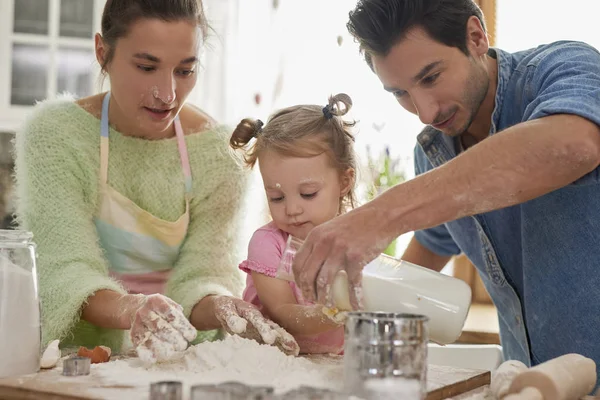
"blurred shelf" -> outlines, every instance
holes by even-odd
[[[472,304],[466,319],[462,334],[457,341],[457,343],[486,344],[500,344],[498,318],[496,308],[490,304],[479,304]]]

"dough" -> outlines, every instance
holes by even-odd
[[[43,369],[49,369],[55,367],[61,357],[61,352],[59,348],[59,340],[52,340],[47,347],[43,353],[40,362],[40,367]]]
[[[339,325],[344,325],[347,319],[348,313],[347,311],[340,311],[339,309],[335,308],[328,308],[324,306],[322,308],[322,313],[324,314],[330,319],[334,322]]]
[[[567,400],[578,399],[588,394],[594,387],[596,383],[596,365],[594,361],[579,354],[567,354],[548,361],[531,368],[517,375],[512,382],[509,389],[509,393],[518,393],[529,387],[537,388],[541,393],[544,400]]]
[[[508,394],[508,390],[514,378],[520,373],[527,370],[528,368],[525,364],[517,360],[509,360],[502,363],[493,373],[490,386],[490,390],[495,399],[501,399]]]

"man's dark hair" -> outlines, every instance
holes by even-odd
[[[394,45],[404,38],[408,31],[415,27],[422,27],[431,38],[448,46],[455,47],[468,55],[466,44],[466,24],[471,16],[476,16],[486,30],[482,11],[473,0],[359,0],[354,10],[349,13],[348,30],[358,42],[368,64],[372,68],[371,55],[386,56]]]

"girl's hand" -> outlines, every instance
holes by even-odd
[[[258,342],[276,346],[286,354],[297,356],[299,353],[299,347],[295,339],[285,330],[274,322],[264,317],[258,309],[251,304],[239,299],[227,296],[214,296],[213,301],[215,315],[226,331],[231,334],[254,340]]]
[[[189,342],[196,338],[197,332],[182,312],[182,307],[167,297],[159,294],[145,296],[141,295],[135,296],[130,308],[132,317],[130,335],[139,357],[143,362],[152,363],[170,358],[177,352],[184,351],[187,347]]]

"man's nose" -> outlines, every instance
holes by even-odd
[[[417,114],[422,123],[426,125],[430,125],[436,122],[435,120],[439,112],[439,107],[437,102],[430,96],[421,94],[419,95],[413,95],[412,99]]]

